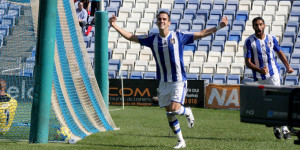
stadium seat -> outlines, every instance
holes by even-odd
[[[300,64],[290,64],[291,68],[293,68],[294,72],[290,74],[286,73],[287,76],[291,76],[296,75],[294,76],[299,76],[300,66]]]
[[[222,41],[226,42],[224,41],[226,41],[228,36],[228,32],[225,30],[218,30],[215,35],[215,40]]]
[[[263,12],[262,19],[263,17],[265,21],[271,21],[271,22],[275,20],[275,13],[271,11],[266,10],[266,11]]]
[[[244,74],[243,73],[244,77],[253,77],[253,73],[251,69],[247,67],[245,67]]]
[[[289,1],[279,1],[278,11],[282,11],[289,12],[291,8],[291,2]]]
[[[143,73],[140,71],[132,71],[130,75],[130,79],[143,79]]]
[[[117,17],[116,23],[119,27],[123,28],[126,27],[127,18],[123,17],[125,18],[121,17]]]
[[[287,11],[276,11],[275,16],[275,21],[285,21],[282,23],[285,23],[287,21],[288,15]]]
[[[176,8],[183,10],[186,8],[186,0],[175,0],[174,5],[174,9],[178,9]]]
[[[284,85],[298,85],[299,80],[298,77],[299,76],[286,76],[285,78]]]
[[[130,71],[134,69],[134,66],[135,60],[130,59],[126,60],[128,59],[124,59],[123,61],[122,59],[121,66],[121,70]]]
[[[290,12],[289,21],[293,21],[298,22],[300,21],[300,10],[296,10],[298,11],[292,11]]]
[[[200,40],[202,41],[207,41],[212,42],[214,39],[214,34],[212,34],[210,35],[205,37]]]
[[[206,30],[207,29],[218,26],[219,22],[218,20],[207,20],[206,26]]]
[[[221,61],[221,52],[215,51],[210,51],[208,55],[207,63],[208,62],[213,62],[217,63]]]
[[[296,40],[296,33],[295,32],[287,31],[283,34],[283,38],[282,42],[290,42],[294,43]]]
[[[172,10],[171,15],[171,20],[175,20],[173,19],[178,20],[179,20],[183,18],[183,10],[181,9],[176,8]]]
[[[113,38],[109,37],[108,40],[108,48],[114,49],[117,45],[117,42],[118,38]]]
[[[198,44],[198,49],[196,50],[200,51],[204,51],[209,52],[210,51],[211,43],[210,41],[202,40],[200,40]]]
[[[229,41],[234,41],[239,42],[241,39],[241,31],[235,31],[233,30],[229,32],[228,42]]]
[[[139,58],[139,60],[142,60],[149,61],[153,59],[152,52],[151,50],[141,50]]]
[[[135,0],[123,0],[123,4],[122,7],[129,8],[134,8],[135,6]]]
[[[209,73],[213,74],[216,73],[216,63],[212,62],[204,62],[203,64],[202,73]]]
[[[127,20],[127,18],[131,17],[131,8],[124,7],[120,7],[119,11],[118,18],[126,18]]]
[[[152,8],[148,7],[150,8],[146,8],[144,14],[144,18],[146,18],[152,20],[155,18],[156,18],[157,9]],[[155,2],[154,1],[150,1],[149,4],[150,7],[151,2]]]
[[[249,14],[248,20],[251,21],[255,18],[257,17],[261,17],[262,15],[262,11],[260,10],[251,10]]]
[[[120,38],[118,39],[117,48],[122,48],[129,49],[130,47],[130,41],[129,41],[126,39],[122,37],[123,38]]]
[[[197,48],[197,41],[194,41],[194,43],[191,43],[184,46],[184,51],[190,51],[195,52],[195,51]]]
[[[242,63],[232,63],[231,65],[231,69],[230,74],[238,74],[242,75],[244,72],[244,64]]]
[[[161,3],[161,8],[166,9],[167,9],[171,10],[173,7],[174,0],[170,1],[171,0],[162,0]]]
[[[250,1],[240,1],[239,4],[239,10],[246,11],[250,11],[252,7],[251,4],[252,6],[252,2]]]
[[[224,51],[224,41],[222,41],[214,40],[212,43],[211,51],[222,52]]]
[[[238,12],[237,10],[236,16],[236,20],[245,21],[249,20],[248,19],[248,11],[243,10],[239,10]]]
[[[184,12],[183,20],[184,19],[188,19],[193,20],[195,17],[196,10],[192,9],[186,9]]]
[[[125,59],[130,59],[137,60],[138,59],[140,50],[138,49],[128,49],[125,56]]]
[[[227,26],[224,27],[219,30],[226,30],[228,33],[230,31],[232,26],[232,22],[229,20]]]
[[[224,51],[227,52],[234,52],[234,53],[238,51],[237,46],[237,42],[235,41],[226,41]]]
[[[282,40],[282,32],[277,30],[272,30],[270,33],[270,34],[275,36],[277,41],[280,43]]]
[[[286,69],[284,64],[280,63],[277,64],[280,66],[280,75],[282,76],[286,74]]]
[[[230,75],[232,74],[228,75],[227,82],[227,84],[232,84],[230,85],[235,84],[240,84],[240,77],[241,79],[240,75]]]
[[[140,19],[138,18],[133,17],[135,18],[128,18],[127,22],[127,26],[125,27],[130,28],[131,28],[135,29],[139,27],[139,25]]]
[[[187,80],[198,80],[199,78],[199,74],[197,73],[187,73],[186,76]]]
[[[219,74],[229,74],[230,72],[230,63],[222,62],[218,62],[220,63],[217,63],[216,73]]]
[[[278,8],[278,1],[267,1],[266,3],[265,10],[271,11],[272,12],[276,12]]]
[[[289,53],[285,53],[284,51],[284,55],[285,55],[288,62],[290,61],[291,54]],[[278,57],[277,56],[277,61],[278,63],[282,63],[281,59]]]
[[[290,63],[293,64],[300,64],[300,55],[298,52],[297,54],[293,54],[291,57]]]
[[[157,72],[146,72],[148,71],[144,72],[144,79],[156,79],[157,78],[156,73]]]
[[[244,41],[249,37],[255,33],[255,31],[253,30],[245,30],[242,35],[242,37],[241,41]]]
[[[135,6],[135,8],[144,9],[148,7],[148,4],[149,0],[137,0]]]
[[[300,1],[294,1],[292,5],[292,7],[291,12],[295,11],[299,11],[300,9]]]
[[[195,19],[193,22],[192,27],[192,29],[197,29],[199,31],[203,30],[205,28],[205,24],[206,24],[204,20]]]
[[[13,5],[11,4],[8,10],[7,14],[16,17],[14,18],[18,18],[20,15],[21,10],[21,6],[19,5]]]
[[[122,0],[110,0],[110,6],[108,7],[114,7],[119,9],[122,5]]]
[[[140,60],[136,60],[134,70],[137,71],[146,71],[148,67],[148,61]]]
[[[234,10],[236,12],[238,8],[239,2],[239,0],[229,0],[231,1],[228,0],[226,6],[226,10]]]
[[[8,36],[9,34],[9,26],[5,24],[0,24],[0,35],[4,37],[4,38]]]
[[[218,20],[219,23],[222,17],[222,13],[223,14],[222,10],[217,9],[217,10],[214,9],[210,11],[210,15],[209,19],[212,20]]]
[[[231,21],[235,20],[235,10],[227,9],[225,10],[224,11],[223,16],[227,16],[227,18],[230,22]]]
[[[184,62],[189,62],[193,61],[193,55],[194,55],[193,51],[183,51],[183,58]]]
[[[225,8],[225,0],[214,0],[213,9],[214,10],[221,10],[223,12]]]
[[[199,9],[198,11],[197,9],[196,15],[196,19],[203,20],[207,21],[209,16],[209,10],[205,10]]]
[[[224,74],[214,74],[213,79],[213,83],[216,84],[225,84],[227,82],[226,79],[226,75]]]
[[[297,41],[294,46],[293,53],[294,54],[300,54],[300,42]]]
[[[109,79],[115,79],[116,77],[116,72],[114,71],[108,71],[108,75]]]
[[[234,61],[234,52],[224,52],[222,53],[221,62],[233,63]]]
[[[150,0],[148,4],[148,8],[156,11],[157,10],[159,9],[161,4],[161,0]]]
[[[149,61],[149,63],[147,71],[156,71],[156,62],[154,61]]]
[[[288,24],[287,22],[285,32],[291,32],[298,33],[299,23],[298,21],[288,21]]]
[[[189,73],[202,73],[202,67],[203,63],[201,62],[191,62],[190,65],[189,69]]]
[[[244,64],[245,63],[244,52],[236,52],[236,54],[234,60],[235,63],[243,63]]]
[[[133,8],[131,11],[131,16],[135,18],[139,18],[139,19],[143,18],[144,14],[144,10],[142,8],[138,7],[137,8]]]
[[[113,52],[112,59],[120,59],[121,60],[125,58],[125,56],[126,50],[124,49],[114,49]]]
[[[253,1],[252,6],[252,10],[263,11],[265,8],[265,1]]]
[[[201,78],[199,79],[204,80],[205,80],[206,83],[212,83],[212,76],[214,75],[210,74],[201,74]]]
[[[248,82],[254,82],[254,79],[253,78],[245,77],[244,76],[242,83],[243,84],[247,83]]]
[[[179,25],[179,29],[183,31],[189,31],[191,28],[192,20],[188,19],[181,19]]]
[[[123,70],[119,72],[120,73],[116,75],[116,79],[119,79],[120,77],[120,76],[124,79],[128,79],[129,77],[129,72],[125,70]]]
[[[159,13],[161,11],[168,12],[166,13],[170,14],[170,10],[172,9],[164,8],[160,8],[160,10],[159,8],[157,12]]]
[[[6,4],[0,4],[0,15],[5,15],[7,13],[8,7]]]
[[[280,46],[281,46],[281,48],[282,52],[287,53],[292,53],[293,47],[293,43],[291,42],[285,42],[283,41]]]
[[[152,20],[151,20],[147,18],[141,18],[140,23],[140,28],[147,29],[147,31],[144,31],[145,33],[146,34],[149,28],[150,29],[152,26]],[[137,36],[137,31],[138,27],[136,30],[136,34]]]
[[[243,32],[245,28],[245,22],[244,21],[240,21],[236,20],[233,22],[232,29],[233,30],[239,31]]]
[[[188,0],[187,5],[187,9],[191,9],[198,10],[200,3],[200,1],[198,0]]]
[[[194,56],[194,62],[206,62],[207,58],[207,52],[205,51],[195,51]]]
[[[86,48],[90,47],[91,39],[90,37],[83,37],[85,44],[86,44]]]
[[[212,9],[213,1],[214,0],[202,0],[201,2],[200,9],[203,10],[211,10]]]

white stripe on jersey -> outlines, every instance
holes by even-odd
[[[271,63],[274,74],[275,75],[279,75],[279,71],[275,62],[275,56],[274,58],[275,54],[273,49],[274,45],[273,40],[273,36],[268,34],[267,35],[269,43],[271,40],[272,42],[271,41],[270,51],[270,55]]]
[[[157,59],[156,64],[157,62],[159,66],[160,67],[156,69],[160,69],[160,74],[161,74],[160,78],[161,76],[161,81],[164,81],[164,78],[163,73],[164,73],[160,59],[160,56],[158,50],[158,36],[155,36],[153,43],[153,45],[157,45],[155,46],[153,46],[154,51]]]
[[[166,41],[167,43],[166,45],[163,45],[163,49],[164,59],[165,65],[167,72],[165,73],[163,73],[167,75],[167,82],[172,82],[172,73],[170,60],[169,51],[168,44],[169,44],[168,37],[167,35],[166,38],[161,38],[164,44]]]
[[[182,72],[180,64],[179,47],[178,49],[179,44],[174,44],[173,47],[174,47],[173,50],[174,48],[174,53],[176,68],[176,72],[179,72],[175,75],[177,75],[177,79],[178,81],[182,81],[182,77],[181,70]],[[172,36],[175,40],[175,43],[178,43],[178,39],[176,35],[176,32],[174,32],[173,31]]]

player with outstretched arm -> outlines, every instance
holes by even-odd
[[[170,128],[172,129],[176,136],[178,140],[178,142],[174,149],[177,149],[186,147],[185,141],[183,138],[179,123],[175,115],[185,115],[187,119],[189,128],[192,128],[194,124],[194,117],[190,107],[184,107],[185,97],[187,90],[187,84],[186,73],[184,69],[183,55],[183,51],[184,45],[192,43],[196,40],[204,37],[214,33],[218,30],[226,26],[228,23],[227,17],[222,18],[220,24],[216,27],[208,29],[193,33],[186,33],[178,30],[174,32],[169,30],[169,26],[171,25],[170,19],[170,15],[164,11],[160,11],[156,17],[157,21],[156,24],[160,32],[157,34],[142,35],[138,36],[124,30],[116,25],[116,17],[112,16],[109,20],[109,22],[114,29],[122,35],[125,39],[139,43],[143,46],[146,46],[150,48],[152,52],[157,65],[156,64],[157,76],[158,80],[160,81],[158,90],[159,104],[160,107],[165,107],[166,113]]]

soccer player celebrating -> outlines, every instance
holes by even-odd
[[[258,82],[260,84],[280,86],[280,67],[277,62],[275,58],[275,51],[277,55],[286,67],[286,72],[290,74],[294,71],[290,66],[283,52],[281,51],[275,36],[264,33],[265,25],[263,18],[259,17],[253,18],[252,24],[255,34],[252,35],[245,40],[244,47],[245,59],[245,63],[248,68],[252,69],[254,81]],[[290,133],[287,127],[283,125],[282,130],[285,139],[290,138]],[[282,135],[279,127],[274,127],[274,134],[276,138],[281,139]]]
[[[185,141],[183,138],[179,123],[175,115],[184,115],[187,119],[189,128],[192,128],[194,124],[194,117],[192,113],[191,108],[185,108],[184,105],[185,97],[187,90],[187,84],[186,73],[184,69],[183,54],[183,49],[186,44],[192,43],[196,40],[204,37],[214,33],[218,30],[227,25],[228,23],[227,17],[222,18],[220,24],[216,27],[208,29],[193,33],[185,33],[178,30],[174,32],[169,30],[169,26],[171,25],[170,18],[169,14],[164,11],[160,11],[156,17],[157,20],[156,25],[158,26],[159,32],[158,34],[142,35],[138,36],[124,30],[116,25],[116,17],[112,16],[109,20],[111,26],[125,38],[128,40],[133,41],[139,43],[143,46],[147,46],[151,49],[155,59],[157,68],[157,77],[160,81],[158,90],[159,104],[160,107],[165,107],[166,113],[170,128],[172,129],[178,139],[178,142],[174,149],[177,149],[186,147]]]
[[[10,97],[10,95],[5,93],[6,88],[6,84],[4,80],[0,79],[0,136],[5,134],[10,128],[11,124],[12,124],[16,109],[17,105],[17,101],[14,99]]]

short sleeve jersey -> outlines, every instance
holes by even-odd
[[[141,45],[149,47],[152,51],[156,64],[157,76],[158,80],[166,82],[176,82],[188,80],[186,78],[186,73],[184,68],[183,53],[184,45],[189,44],[194,42],[194,34],[192,33],[186,33],[179,31],[175,31],[177,32],[169,32],[169,34],[165,37],[161,37],[159,34],[141,35],[138,38]]]
[[[275,52],[279,52],[280,51],[280,47],[277,40],[275,36],[267,34],[266,33],[265,39],[262,40],[258,38],[253,34],[245,40],[244,47],[245,58],[251,58],[251,62],[257,66],[257,67],[262,68],[265,66],[269,69],[269,73],[265,75],[259,73],[255,71],[253,71],[253,75],[255,82],[259,79],[265,80],[267,78],[274,75],[279,75],[280,69],[280,67],[277,62],[275,58]]]

